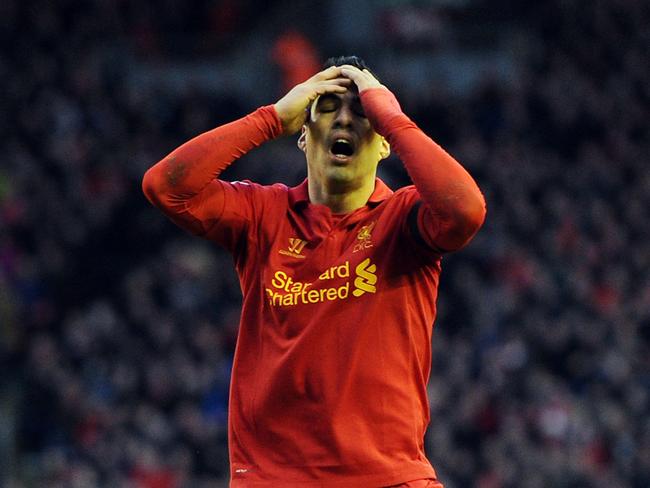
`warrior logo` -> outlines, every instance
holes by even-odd
[[[298,238],[289,238],[289,245],[287,249],[281,249],[278,253],[285,255],[303,259],[306,257],[300,253],[308,242]]]

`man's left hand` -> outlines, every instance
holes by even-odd
[[[360,93],[365,90],[372,88],[385,87],[372,75],[370,71],[366,69],[362,70],[356,67],[349,65],[341,65],[341,74],[345,77],[353,81],[357,87]]]

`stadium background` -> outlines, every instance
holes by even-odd
[[[240,298],[230,259],[224,252],[183,234],[146,203],[139,186],[144,170],[189,137],[279,99],[287,85],[330,55],[361,54],[398,96],[406,113],[472,171],[488,200],[488,220],[469,248],[445,259],[433,353],[430,393],[432,421],[426,441],[429,454],[447,488],[650,487],[650,170],[650,63],[650,9],[644,0],[552,0],[529,3],[504,0],[251,1],[5,0],[0,5],[1,153],[0,172],[0,485],[8,487],[221,487],[227,478],[226,424],[228,383]],[[262,147],[228,170],[226,178],[297,183],[304,177],[304,163],[292,137]],[[380,175],[394,188],[408,182],[399,162],[393,158],[381,164]]]

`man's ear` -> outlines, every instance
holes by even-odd
[[[386,139],[382,137],[381,144],[380,152],[380,156],[382,160],[388,158],[390,154],[390,145]]]
[[[297,141],[297,145],[300,150],[304,152],[305,152],[306,148],[306,127],[303,125],[301,129],[301,133]]]

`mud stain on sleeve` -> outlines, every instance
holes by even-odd
[[[185,162],[177,160],[176,156],[170,156],[167,160],[167,169],[166,173],[167,183],[172,187],[177,186],[184,178],[187,172],[187,165]]]

